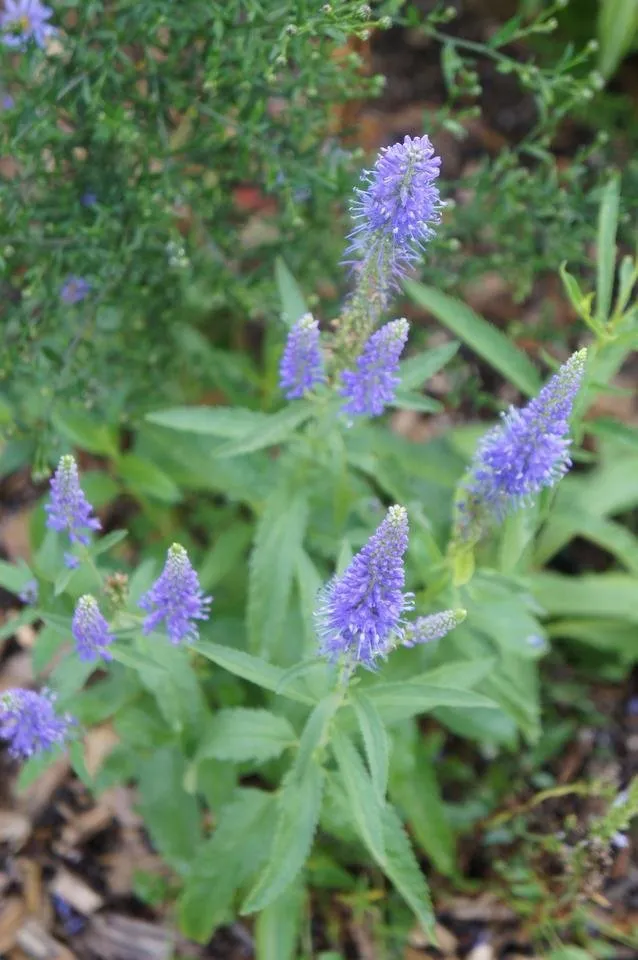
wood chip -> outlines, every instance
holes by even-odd
[[[31,918],[24,923],[17,936],[16,941],[18,945],[27,955],[32,960],[75,960],[75,955],[63,945],[49,934],[37,920]]]
[[[94,955],[102,960],[168,960],[172,953],[172,942],[167,930],[157,925],[110,912],[92,918],[90,927],[85,937],[85,942],[88,953]]]
[[[16,943],[18,933],[27,914],[27,910],[26,905],[22,899],[18,897],[8,897],[0,906],[0,954],[4,954],[7,951]]]
[[[495,954],[493,946],[488,942],[477,944],[467,955],[466,960],[495,960]]]
[[[69,823],[65,825],[61,833],[59,848],[73,848],[81,845],[93,836],[108,828],[114,818],[111,811],[104,803],[100,802],[94,807],[80,814],[73,816]]]
[[[16,811],[4,810],[0,810],[0,842],[6,843],[14,850],[18,850],[25,842],[29,836],[31,831],[31,822],[28,817]]]
[[[81,878],[67,870],[61,868],[56,874],[50,886],[50,892],[60,897],[78,912],[84,915],[91,915],[102,907],[104,903],[103,898],[98,894]]]

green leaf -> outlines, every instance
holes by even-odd
[[[377,799],[380,804],[384,803],[387,790],[389,762],[389,745],[387,733],[380,716],[372,700],[361,691],[355,688],[349,697],[352,702],[364,745],[372,782],[376,793]]]
[[[57,410],[52,412],[52,421],[61,434],[73,445],[94,454],[110,456],[117,456],[118,450],[118,440],[116,431],[101,421],[96,420],[85,412],[74,410]]]
[[[600,0],[598,26],[599,56],[598,67],[603,77],[609,77],[613,74],[624,55],[629,51],[635,41],[638,28],[638,7],[635,0]]]
[[[555,620],[548,627],[548,635],[553,638],[574,640],[610,654],[619,656],[623,661],[629,664],[633,663],[636,658],[636,626],[625,621],[602,618],[572,618]]]
[[[400,365],[400,389],[407,390],[417,389],[425,385],[430,378],[449,363],[458,351],[460,344],[455,341],[451,341],[407,358]]]
[[[281,257],[277,257],[275,261],[275,276],[282,309],[282,319],[288,327],[292,327],[296,322],[309,312],[303,293],[296,280]]]
[[[306,891],[303,884],[299,883],[286,889],[282,895],[259,914],[255,926],[255,935],[256,955],[262,960],[297,960],[297,948],[306,898]]]
[[[49,686],[56,692],[61,708],[65,705],[66,701],[84,687],[87,680],[96,669],[96,663],[81,661],[75,656],[74,651],[69,650],[58,663],[47,681]]]
[[[30,581],[34,579],[34,575],[24,561],[21,560],[16,563],[8,563],[4,561],[0,561],[0,585],[17,596]]]
[[[349,737],[335,728],[330,739],[330,745],[334,753],[348,798],[350,812],[359,834],[374,858],[381,864],[384,860],[384,843],[382,817],[384,801],[380,801],[360,756]]]
[[[307,767],[303,779],[291,778],[284,781],[278,801],[278,814],[273,843],[268,863],[241,908],[241,914],[253,913],[263,909],[274,902],[293,882],[302,868],[310,852],[319,817],[324,785],[324,771],[318,764],[312,763]]]
[[[106,552],[126,538],[129,532],[125,530],[115,530],[102,537],[95,542],[90,549],[91,556],[95,558]]]
[[[243,436],[222,445],[215,452],[216,458],[222,458],[233,457],[278,445],[289,439],[301,425],[313,416],[315,408],[311,402],[300,400],[289,404],[274,414],[263,415],[264,419],[256,426],[248,430]]]
[[[192,644],[191,648],[213,662],[237,676],[257,685],[272,691],[277,690],[283,678],[285,671],[245,652],[200,639],[197,643]],[[289,683],[281,688],[281,695],[302,703],[313,704],[312,698],[296,683]]]
[[[562,510],[551,518],[551,524],[537,545],[534,561],[539,565],[547,562],[554,555],[557,536],[562,541],[569,541],[578,536],[590,541],[610,553],[632,573],[638,576],[638,538],[626,527],[614,521],[580,510],[576,504],[574,509]]]
[[[599,212],[597,242],[596,318],[601,324],[608,320],[611,309],[611,303],[615,272],[616,240],[620,200],[620,178],[616,173],[603,190]],[[633,5],[634,29],[638,26],[638,10],[634,1]],[[618,7],[618,0],[614,0],[616,6]],[[617,10],[617,16],[622,15]]]
[[[199,734],[203,722],[207,714],[205,703],[197,677],[191,666],[189,653],[185,648],[169,644],[163,635],[151,634],[149,637],[137,637],[137,651],[147,659],[149,666],[157,669],[146,669],[139,673],[140,682],[155,698],[160,710],[173,730],[179,733],[186,729],[192,734]]]
[[[287,720],[264,709],[231,708],[220,710],[212,717],[206,729],[197,756],[199,760],[208,757],[220,760],[231,760],[237,763],[249,761],[262,762],[279,755],[296,742],[295,732]]]
[[[577,578],[550,572],[542,572],[532,576],[533,595],[550,616],[606,618],[626,621],[633,624],[638,624],[638,578],[619,573],[587,574]]]
[[[498,709],[498,705],[488,698],[470,690],[450,687],[403,682],[378,684],[366,692],[381,715],[383,721],[387,724],[406,719],[443,706],[460,708],[464,710],[471,710],[477,708]]]
[[[405,729],[401,728],[393,743],[390,782],[390,796],[408,820],[412,833],[422,849],[441,873],[451,877],[456,871],[455,837],[449,823],[441,796],[433,762],[425,749],[421,734],[415,722],[411,720]]]
[[[426,934],[433,935],[434,918],[427,884],[400,820],[394,809],[388,805],[383,812],[384,843],[386,852],[384,860],[380,865],[399,893],[414,913]]]
[[[261,865],[269,850],[275,801],[274,795],[255,789],[243,788],[237,790],[232,800],[221,810],[218,825],[212,838],[203,843],[191,865],[191,869],[178,903],[178,918],[182,934],[199,943],[207,943],[217,927],[231,918],[234,893]]]
[[[188,432],[225,439],[238,439],[259,428],[267,422],[268,414],[239,407],[212,406],[189,406],[172,408],[147,414],[145,419],[150,422],[173,430]]]
[[[247,614],[247,625],[250,648],[263,656],[271,654],[278,648],[286,618],[291,590],[305,533],[309,506],[304,493],[291,494],[288,490],[279,489],[270,497],[258,522],[253,550],[250,557]]]
[[[183,782],[186,770],[184,757],[177,746],[166,746],[156,750],[150,757],[140,758],[138,769],[139,774],[138,785],[140,796],[140,809],[154,846],[174,869],[181,873],[187,873],[198,852],[202,839],[200,824],[200,813],[196,799],[181,790],[177,803],[174,789]]]
[[[439,346],[416,354],[403,360],[399,368],[399,374],[401,378],[401,390],[415,390],[426,385],[429,379],[445,367],[456,354],[460,345],[455,339],[447,343],[443,343]]]
[[[333,717],[342,703],[341,692],[335,691],[324,698],[316,705],[307,720],[300,739],[298,752],[289,776],[304,779],[310,766],[314,762],[321,764],[322,757],[318,755],[327,740],[326,734]]]
[[[613,418],[600,417],[595,420],[587,421],[584,425],[587,432],[596,436],[608,437],[621,443],[629,448],[638,451],[638,429]]]
[[[443,403],[427,395],[421,394],[415,392],[403,390],[399,388],[396,393],[390,405],[393,408],[407,410],[412,410],[424,413],[434,413],[439,412],[444,409]]]
[[[537,393],[541,385],[536,369],[527,356],[513,345],[507,336],[463,303],[431,287],[428,287],[411,280],[407,280],[403,282],[408,293],[415,302],[430,312],[459,338],[466,343],[483,359],[525,394],[531,397]]]
[[[143,497],[149,496],[162,502],[171,504],[178,502],[181,498],[180,489],[170,477],[154,464],[132,453],[126,453],[117,459],[116,464],[119,476],[122,481],[135,495]]]

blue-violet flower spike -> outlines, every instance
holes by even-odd
[[[156,629],[161,622],[165,621],[169,639],[172,644],[195,641],[198,637],[197,626],[191,621],[208,619],[210,605],[212,598],[204,595],[201,589],[198,576],[191,564],[185,549],[178,544],[174,544],[169,548],[166,562],[162,573],[152,587],[139,601],[139,607],[149,613],[144,620],[143,629],[146,634]]]
[[[280,386],[287,399],[297,399],[325,381],[324,365],[320,342],[320,336],[318,323],[311,314],[305,314],[290,330],[280,364]]]
[[[101,525],[98,519],[93,516],[93,511],[80,486],[77,464],[71,455],[65,455],[60,460],[50,484],[50,500],[45,506],[47,517],[47,527],[58,532],[67,530],[72,544],[78,543],[88,547],[90,530],[100,530]],[[65,554],[65,565],[71,568],[78,566],[78,560],[71,554]]]
[[[340,393],[347,401],[342,408],[343,412],[350,415],[362,415],[377,416],[382,414],[385,406],[394,400],[395,392],[400,380],[398,375],[399,359],[407,340],[409,327],[408,322],[404,319],[399,319],[386,324],[369,338],[356,362],[356,370],[344,370],[341,375],[342,383]]]
[[[60,289],[60,296],[64,303],[71,305],[77,304],[86,298],[90,292],[91,286],[89,282],[84,278],[73,275],[69,275]]]
[[[443,638],[466,618],[466,611],[461,609],[450,609],[426,616],[420,617],[406,626],[403,642],[405,646],[411,647],[418,644],[431,642]]]
[[[440,222],[441,200],[435,183],[440,171],[440,158],[434,155],[434,149],[428,137],[424,136],[413,138],[406,136],[403,142],[381,149],[373,170],[364,171],[362,178],[364,186],[357,189],[351,210],[356,226],[350,236],[352,242],[348,250],[353,262],[362,265],[375,262],[380,275],[379,280],[382,285],[390,285],[404,274],[407,266],[417,259],[420,249],[433,233],[431,225]]]
[[[574,402],[582,382],[588,352],[584,348],[572,356],[522,410],[511,407],[502,417],[502,422],[487,433],[480,442],[474,457],[458,505],[460,529],[472,536],[482,525],[482,517],[500,522],[507,513],[527,503],[544,488],[554,486],[571,466],[570,454],[569,424]]]
[[[31,38],[39,46],[44,48],[46,38],[56,32],[54,27],[47,23],[52,15],[53,11],[38,0],[5,0],[4,11],[0,13],[0,41],[9,47],[24,49]]]
[[[112,656],[108,649],[114,638],[109,629],[108,623],[100,611],[97,601],[92,595],[83,595],[77,602],[72,622],[72,632],[78,657],[81,661],[93,661],[101,657],[105,660],[111,660]]]
[[[25,759],[32,755],[49,749],[56,744],[63,744],[68,735],[69,729],[73,722],[69,716],[58,716],[54,709],[54,695],[47,691],[39,693],[19,688],[15,688],[0,694],[0,738],[9,742],[8,751],[12,757]]]
[[[404,592],[404,555],[408,545],[408,522],[406,510],[399,506],[392,506],[377,530],[351,562],[343,574],[333,579],[320,593],[316,613],[317,630],[321,640],[321,652],[334,660],[343,655],[350,661],[351,666],[361,663],[368,668],[373,667],[376,659],[386,655],[397,640],[402,638],[404,627],[404,613],[413,606],[412,596]]]

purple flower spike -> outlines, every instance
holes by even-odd
[[[201,589],[198,576],[191,564],[185,549],[178,544],[174,544],[169,548],[165,566],[162,573],[151,588],[139,601],[139,607],[149,613],[144,619],[143,630],[147,634],[155,630],[162,621],[166,621],[166,627],[170,642],[176,645],[197,640],[198,632],[196,625],[191,621],[208,619],[212,598],[204,595]]]
[[[399,359],[407,340],[409,327],[406,319],[399,319],[386,324],[369,338],[356,362],[356,370],[346,370],[341,374],[343,386],[339,394],[348,400],[342,407],[343,412],[350,415],[371,416],[378,416],[382,414],[386,405],[394,400],[395,392],[400,380],[398,374]]]
[[[113,641],[113,636],[110,632],[107,621],[101,613],[97,602],[92,595],[84,595],[79,600],[76,606],[72,623],[72,632],[75,642],[77,655],[81,661],[92,661],[102,657],[105,661],[113,658],[107,648]]]
[[[79,303],[87,297],[92,287],[86,279],[73,275],[69,275],[60,290],[60,297],[65,304],[72,305]]]
[[[412,607],[412,596],[404,592],[404,555],[408,545],[408,522],[406,509],[393,505],[375,533],[351,562],[341,577],[334,578],[321,592],[316,613],[317,630],[321,640],[321,652],[334,660],[345,654],[353,666],[358,662],[369,668],[373,667],[376,659],[385,656],[396,640],[402,638],[405,623],[402,615]]]
[[[53,11],[38,0],[5,0],[4,10],[0,15],[0,40],[7,46],[24,50],[29,40],[33,39],[39,47],[44,47],[46,38],[57,31],[47,22],[52,15]]]
[[[404,274],[406,269],[417,257],[422,246],[433,234],[430,224],[439,223],[441,203],[438,189],[434,184],[440,172],[440,158],[434,155],[434,148],[426,135],[414,138],[406,136],[403,142],[381,149],[373,170],[364,171],[362,175],[364,186],[357,189],[351,210],[356,226],[350,236],[352,243],[348,250],[353,262],[363,266],[376,262],[380,285],[388,287]]]
[[[98,519],[93,516],[93,511],[80,486],[77,464],[70,454],[61,458],[50,485],[50,501],[45,506],[47,517],[47,527],[58,532],[68,531],[70,542],[89,546],[89,530],[99,530],[101,525]],[[78,567],[78,560],[71,554],[65,554],[65,565],[70,568]]]
[[[287,399],[297,399],[325,381],[325,376],[318,323],[311,314],[305,314],[291,329],[285,346],[280,365],[280,386]]]
[[[39,694],[28,690],[17,688],[0,694],[0,738],[9,742],[8,753],[15,758],[27,758],[34,754],[48,750],[56,744],[63,744],[68,735],[69,729],[73,722],[69,716],[57,716],[54,709],[55,696],[46,690]]]
[[[537,396],[522,409],[511,408],[503,415],[501,424],[488,432],[479,444],[464,486],[464,498],[458,503],[461,531],[473,535],[482,525],[484,516],[500,522],[507,513],[527,503],[544,488],[554,486],[572,465],[569,456],[569,424],[574,402],[582,382],[588,351],[582,350],[573,355],[546,384]]]
[[[431,642],[442,638],[466,619],[466,611],[460,609],[439,612],[431,615],[420,617],[406,627],[403,645],[410,647],[418,644]]]

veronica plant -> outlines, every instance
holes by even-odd
[[[35,532],[33,564],[0,567],[1,581],[32,599],[21,615],[23,622],[43,621],[35,653],[35,672],[57,696],[14,690],[1,701],[0,732],[16,756],[39,753],[22,771],[23,784],[66,742],[76,772],[95,792],[134,779],[148,835],[176,874],[179,925],[188,936],[206,943],[215,928],[238,914],[257,914],[256,941],[265,945],[287,917],[287,948],[277,941],[277,960],[293,957],[308,888],[318,881],[314,850],[337,871],[356,860],[371,884],[379,869],[428,931],[434,921],[419,853],[443,873],[456,873],[455,842],[437,786],[434,758],[425,748],[416,719],[423,714],[495,754],[537,741],[541,729],[537,663],[549,643],[537,600],[546,583],[533,566],[552,518],[549,497],[560,497],[569,458],[576,459],[585,401],[596,393],[601,371],[617,369],[636,317],[626,310],[636,272],[625,268],[618,319],[602,317],[611,289],[605,277],[600,284],[601,315],[587,317],[595,338],[587,354],[577,350],[542,388],[535,368],[492,329],[492,360],[515,357],[514,382],[533,399],[509,413],[463,454],[458,434],[417,444],[386,429],[381,414],[392,406],[419,412],[440,409],[421,388],[455,353],[457,342],[401,359],[408,335],[407,321],[381,316],[390,295],[393,264],[405,272],[438,215],[432,172],[437,168],[426,137],[386,150],[362,187],[372,198],[357,229],[380,245],[371,259],[358,247],[365,269],[353,271],[353,292],[331,324],[314,319],[289,271],[277,269],[286,328],[263,381],[278,380],[282,402],[276,412],[244,406],[179,407],[151,414],[133,452],[153,458],[179,491],[179,509],[167,505],[136,521],[138,541],[147,544],[134,564],[118,530],[92,540],[108,515],[96,517],[90,501],[91,478],[67,455],[56,472]],[[111,718],[118,741],[98,771],[86,769],[81,740],[87,726]],[[73,544],[74,566],[63,567],[69,539]],[[40,695],[42,727],[34,725]]]

